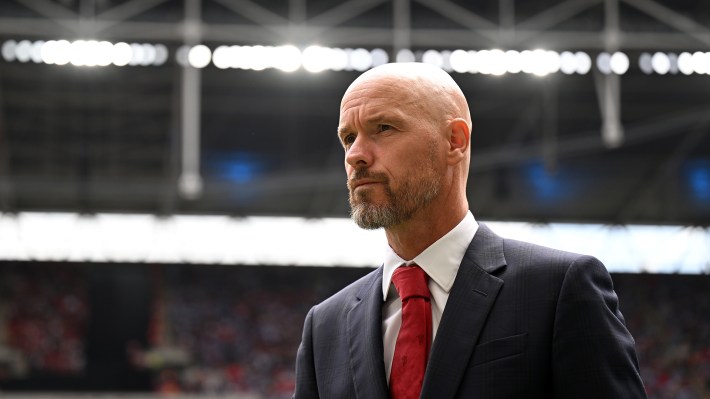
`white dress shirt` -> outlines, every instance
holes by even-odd
[[[478,228],[478,225],[470,210],[459,224],[413,259],[408,261],[402,259],[388,246],[385,253],[382,284],[384,304],[383,303],[382,321],[384,352],[384,358],[387,381],[389,381],[396,340],[400,329],[402,305],[396,289],[390,281],[395,269],[402,265],[417,264],[425,271],[429,278],[428,285],[431,295],[432,323],[432,340],[435,339],[439,324],[452,286],[465,253]]]

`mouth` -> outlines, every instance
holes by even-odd
[[[351,186],[353,191],[359,188],[363,187],[370,187],[377,184],[381,184],[383,183],[379,181],[369,180],[359,180],[351,183],[350,186]]]

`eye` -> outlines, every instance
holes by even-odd
[[[346,146],[352,145],[355,141],[356,137],[354,134],[347,134],[343,139],[343,144]]]
[[[392,129],[392,126],[385,124],[379,124],[378,127],[378,132],[381,132],[386,131]]]

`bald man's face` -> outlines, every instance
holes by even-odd
[[[355,83],[346,93],[341,104],[338,134],[345,151],[345,167],[348,178],[349,197],[353,218],[360,227],[371,229],[394,226],[406,221],[416,212],[426,207],[441,192],[441,176],[445,173],[446,163],[443,155],[446,150],[446,141],[440,131],[442,127],[440,121],[434,120],[426,103],[427,99],[422,97],[412,85],[394,78],[376,77]]]

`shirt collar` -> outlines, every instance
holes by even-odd
[[[395,269],[403,264],[409,265],[415,263],[421,267],[431,279],[447,293],[450,291],[464,255],[478,228],[478,224],[470,211],[468,211],[462,221],[445,235],[432,244],[412,260],[408,261],[402,259],[388,245],[385,251],[382,286],[384,300],[387,300],[391,279]]]

